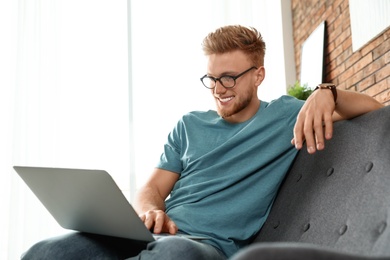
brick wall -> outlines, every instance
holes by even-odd
[[[297,77],[299,79],[300,72],[301,50],[303,43],[322,21],[326,20],[326,29],[324,63],[324,82],[331,82],[336,84],[339,88],[362,92],[372,96],[384,104],[390,105],[390,26],[379,35],[357,51],[353,53],[352,46],[349,6],[349,0],[292,0],[293,35],[295,48],[295,54]]]

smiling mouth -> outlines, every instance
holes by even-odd
[[[234,96],[229,96],[231,97],[222,98],[218,98],[221,103],[225,103],[228,102],[234,98]]]

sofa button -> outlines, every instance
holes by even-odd
[[[373,163],[371,162],[370,162],[366,164],[365,169],[367,173],[370,172],[373,167]]]
[[[334,168],[329,168],[326,174],[328,177],[332,175],[334,172]]]
[[[379,234],[382,234],[385,230],[387,226],[387,223],[386,222],[382,222],[379,227],[378,232],[379,230]]]
[[[308,223],[304,225],[304,232],[308,231],[310,228],[310,223]]]
[[[280,223],[278,220],[277,222],[273,223],[273,228],[275,229],[279,227]]]
[[[339,230],[339,234],[342,235],[344,235],[348,228],[348,226],[347,225],[343,225]]]
[[[299,182],[301,180],[302,176],[302,174],[299,174],[297,178],[296,182]]]

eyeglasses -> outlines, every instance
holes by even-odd
[[[200,79],[204,86],[209,89],[214,89],[217,81],[220,82],[221,85],[226,88],[233,88],[236,84],[236,80],[243,75],[253,69],[257,69],[258,68],[254,66],[250,68],[239,74],[235,76],[228,76],[228,75],[220,77],[221,78],[216,78],[206,75],[208,74],[205,75],[201,78]]]

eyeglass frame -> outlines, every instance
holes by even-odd
[[[225,88],[230,89],[235,87],[236,85],[236,80],[240,77],[247,73],[248,72],[253,69],[259,69],[255,66],[252,66],[252,67],[239,74],[235,76],[233,76],[225,75],[218,78],[213,77],[209,76],[206,74],[202,77],[200,79],[203,85],[204,86],[208,89],[215,89],[217,81]],[[223,83],[222,84],[221,78],[230,78],[234,80],[234,82],[233,86],[226,87]],[[209,87],[204,84],[203,79],[206,78],[211,79],[215,83],[214,87]]]

